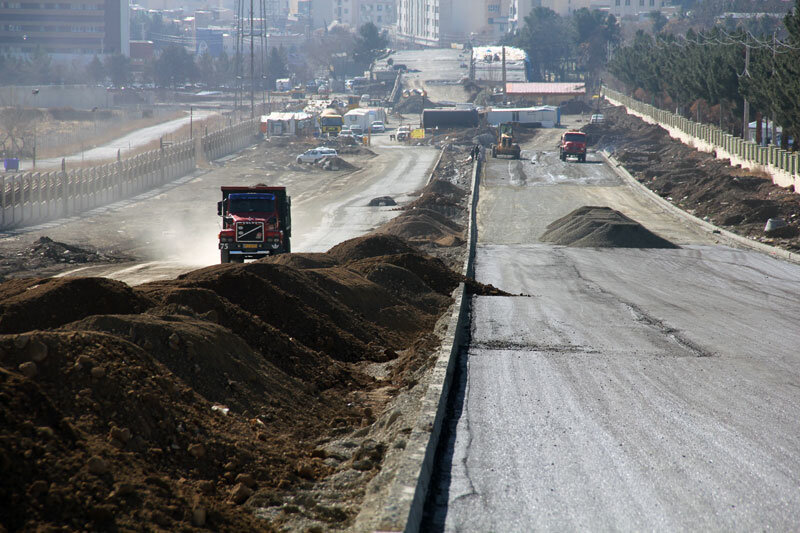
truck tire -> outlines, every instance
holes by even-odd
[[[285,250],[285,253],[291,253],[291,241],[287,239],[284,246]]]
[[[230,255],[228,250],[220,250],[220,258],[221,264],[229,263],[230,261]]]

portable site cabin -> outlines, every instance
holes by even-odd
[[[550,128],[560,125],[560,108],[553,106],[538,106],[540,107],[520,108],[492,108],[487,113],[487,123],[494,126],[504,123],[518,123],[524,127],[541,127]]]
[[[351,126],[359,126],[364,132],[369,131],[369,128],[373,122],[378,121],[386,122],[386,114],[384,108],[356,108],[347,112],[344,116],[344,126],[348,128]]]
[[[273,112],[272,114],[261,116],[260,125],[260,131],[267,136],[295,135],[313,134],[314,126],[313,116],[304,112]]]

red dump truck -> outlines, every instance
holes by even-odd
[[[577,158],[579,162],[585,162],[586,158],[587,142],[587,137],[584,132],[576,131],[567,131],[562,136],[559,145],[559,156],[562,161],[566,161],[568,157],[573,157]]]
[[[222,217],[222,229],[219,234],[219,244],[221,263],[242,262],[246,259],[256,259],[269,255],[291,252],[291,198],[287,195],[285,187],[271,187],[263,185],[254,186],[221,186],[222,200],[217,205],[218,215]]]

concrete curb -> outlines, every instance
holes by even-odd
[[[446,149],[447,149],[447,145],[444,145],[441,149],[438,157],[435,163],[432,168],[427,184],[429,184],[434,180],[435,172],[438,168],[440,164]]]
[[[388,492],[377,530],[383,532],[396,532],[415,533],[419,531],[426,499],[433,471],[435,456],[446,412],[446,408],[459,351],[468,334],[468,296],[465,283],[460,283],[454,294],[455,300],[446,335],[439,349],[431,380],[422,403],[421,413],[407,440],[404,456]],[[474,274],[474,261],[477,238],[476,209],[482,164],[475,161],[473,168],[470,201],[469,200],[468,250],[462,271],[465,276],[470,277]]]
[[[661,207],[675,215],[699,226],[704,230],[733,246],[741,246],[767,254],[774,257],[800,264],[800,254],[795,253],[752,240],[716,226],[685,211],[655,193],[637,180],[612,156],[605,151],[598,152],[622,179],[637,189]]]

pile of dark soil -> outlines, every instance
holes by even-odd
[[[800,196],[790,189],[785,189],[773,184],[768,176],[731,166],[729,160],[718,160],[711,154],[698,151],[670,138],[665,130],[626,113],[623,107],[604,109],[605,123],[584,126],[590,137],[589,141],[599,149],[609,150],[636,179],[655,192],[690,213],[736,233],[791,250],[800,250]],[[789,225],[777,236],[769,237],[764,234],[765,224],[771,218],[783,218]]]
[[[442,107],[437,103],[432,101],[426,97],[416,94],[411,94],[410,96],[401,98],[399,102],[394,106],[394,110],[396,113],[407,114],[417,114],[422,113],[424,109],[435,108]]]
[[[461,246],[464,242],[464,227],[454,222],[437,211],[420,207],[414,209],[406,210],[383,226],[381,231],[404,239],[411,243],[418,241],[431,242],[442,247]]]
[[[585,206],[577,209],[548,225],[546,232],[539,238],[543,241],[561,245],[576,247],[594,247],[647,248],[677,248],[677,246],[649,231],[642,225],[619,212],[608,207]]]
[[[340,157],[336,156],[328,156],[318,160],[315,164],[318,167],[324,170],[335,171],[343,170],[347,171],[356,169],[357,168]]]
[[[54,241],[46,236],[42,236],[31,244],[31,246],[12,257],[6,257],[0,258],[0,281],[4,279],[5,275],[21,270],[25,271],[38,270],[62,264],[109,263],[128,262],[131,258],[122,254],[114,253],[102,253],[88,246],[80,246]]]
[[[382,196],[371,199],[367,206],[375,207],[388,206],[395,206],[397,205],[394,199],[390,196]]]
[[[370,424],[385,401],[408,385],[409,374],[428,363],[426,334],[451,302],[451,292],[462,279],[441,261],[425,255],[393,235],[379,234],[346,241],[324,254],[289,254],[247,264],[216,265],[174,279],[132,287],[106,279],[79,278],[14,280],[0,285],[0,382],[0,463],[5,477],[0,487],[0,523],[9,530],[62,526],[87,530],[137,529],[143,524],[168,530],[203,527],[215,530],[267,530],[295,520],[295,512],[328,528],[344,528],[357,512],[358,489],[379,470],[379,461],[352,470],[353,456],[328,459],[318,451],[320,437],[351,432]],[[340,491],[340,505],[332,507],[310,502],[297,506],[297,490],[336,471],[352,471],[363,481]],[[402,358],[387,381],[377,382],[362,370],[363,365]],[[273,509],[271,522],[253,520],[253,507]],[[503,294],[494,288],[471,283],[473,292]],[[370,395],[379,386],[382,395]]]

